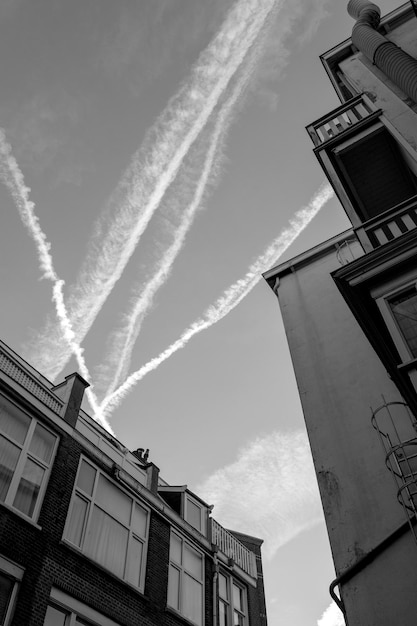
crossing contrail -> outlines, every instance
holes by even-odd
[[[324,205],[333,195],[333,191],[328,183],[323,183],[306,207],[296,212],[290,223],[249,268],[245,276],[231,285],[215,303],[208,308],[203,316],[192,324],[180,337],[166,349],[135,372],[131,374],[121,386],[106,398],[100,406],[107,418],[133,388],[145,375],[154,370],[177,351],[183,348],[193,336],[208,328],[219,321],[229,313],[245,298],[261,279],[261,273],[274,264],[306,227]]]
[[[143,145],[133,157],[130,165],[111,198],[104,215],[99,222],[76,285],[70,292],[67,304],[69,314],[77,342],[81,343],[127,264],[140,238],[168,188],[175,178],[184,158],[203,129],[236,72],[272,13],[283,5],[283,0],[237,0],[229,11],[219,32],[200,57],[193,69],[190,78],[173,98],[147,135]],[[36,341],[31,357],[52,379],[56,376],[70,357],[70,350],[56,351],[57,329],[49,326]]]
[[[112,393],[118,384],[127,374],[133,349],[144,319],[152,305],[156,293],[169,277],[174,261],[184,245],[186,237],[209,186],[213,187],[213,176],[220,168],[218,161],[221,157],[222,147],[237,104],[241,99],[250,82],[263,51],[263,42],[258,40],[248,53],[248,58],[241,69],[229,96],[222,105],[215,121],[214,129],[205,131],[209,137],[208,146],[206,136],[203,141],[205,156],[202,166],[201,174],[194,191],[194,195],[184,213],[178,227],[174,230],[172,243],[164,253],[157,266],[153,275],[144,287],[136,288],[133,296],[136,300],[127,316],[125,324],[115,332],[110,340],[111,350],[104,362],[103,371],[112,372],[113,376],[106,394]],[[169,195],[170,213],[178,211],[186,204],[189,194],[187,188],[194,182],[189,180],[189,173],[185,170],[185,175],[178,178],[179,189],[174,182],[173,198]],[[191,162],[202,161],[192,153],[190,157]],[[261,36],[264,42],[267,34],[266,28]]]
[[[11,148],[6,139],[4,131],[0,128],[0,177],[12,196],[22,221],[34,241],[37,251],[42,277],[52,282],[52,297],[60,327],[71,352],[75,355],[80,372],[85,379],[89,381],[90,377],[83,355],[83,350],[77,342],[65,306],[63,294],[64,281],[57,276],[50,251],[51,246],[40,226],[39,221],[34,211],[35,205],[29,198],[30,189],[25,185],[23,175],[12,153]],[[86,393],[95,417],[107,431],[113,432],[110,426],[102,414],[96,398],[91,388],[87,388]]]

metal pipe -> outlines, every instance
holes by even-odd
[[[378,6],[367,0],[350,0],[348,4],[348,14],[356,20],[352,33],[352,42],[357,48],[407,95],[417,104],[417,60],[412,57],[377,31],[380,21],[380,10]]]

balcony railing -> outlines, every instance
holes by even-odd
[[[316,147],[321,145],[339,135],[378,111],[372,107],[370,102],[364,96],[359,95],[315,122],[307,126],[306,129]]]
[[[257,577],[256,559],[254,553],[247,548],[232,534],[224,528],[217,522],[211,518],[211,542],[218,547],[220,551],[224,553],[229,558],[233,560],[239,567],[253,578]]]
[[[408,232],[417,228],[417,195],[416,195],[379,216],[368,221],[364,224],[364,228],[373,247],[376,248]]]

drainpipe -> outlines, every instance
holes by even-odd
[[[352,43],[374,64],[406,94],[417,104],[417,60],[412,57],[377,31],[380,20],[380,8],[368,0],[350,0],[348,4],[348,12],[351,17],[357,20],[352,31]]]
[[[217,609],[218,605],[217,594],[217,588],[219,568],[218,562],[217,551],[217,547],[215,548],[213,559],[214,566],[213,583],[213,626],[217,626]]]

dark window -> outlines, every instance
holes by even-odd
[[[417,294],[416,287],[414,286],[389,299],[389,304],[395,319],[403,337],[413,357],[417,358]]]

